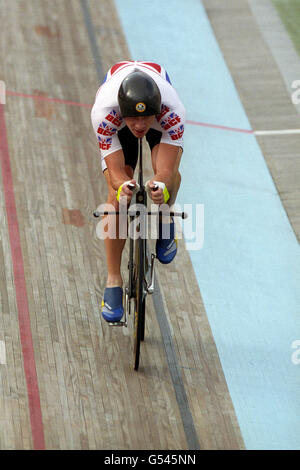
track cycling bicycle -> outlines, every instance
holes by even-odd
[[[124,320],[117,322],[112,322],[108,324],[111,326],[118,326],[127,327],[129,318],[132,312],[132,306],[134,311],[133,320],[133,361],[134,369],[138,371],[140,360],[140,346],[145,336],[145,324],[146,298],[148,294],[153,294],[154,290],[154,263],[156,256],[153,252],[150,256],[147,247],[147,236],[148,216],[165,216],[187,218],[186,212],[175,212],[168,209],[152,211],[147,209],[147,189],[144,185],[143,178],[143,166],[142,139],[139,139],[138,152],[139,169],[138,170],[138,182],[133,199],[127,210],[127,215],[129,222],[129,249],[128,272],[128,279],[125,290]],[[95,210],[93,216],[97,218],[101,216],[119,214],[122,212],[102,211]],[[133,190],[135,188],[131,185],[127,185]]]

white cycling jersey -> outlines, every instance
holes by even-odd
[[[104,82],[98,90],[91,113],[92,124],[99,143],[100,152],[102,161],[102,171],[106,170],[105,158],[112,153],[122,148],[117,132],[127,125],[121,115],[118,103],[118,92],[121,84],[125,77],[136,69],[141,70],[153,78],[160,90],[162,102],[160,115],[157,116],[151,128],[155,129],[162,132],[161,143],[165,143],[177,146],[183,147],[183,137],[185,121],[185,109],[179,98],[177,93],[173,86],[165,69],[161,66],[152,62],[130,61],[123,61],[112,66],[106,74]]]

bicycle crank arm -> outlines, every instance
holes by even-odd
[[[156,257],[156,255],[152,253],[151,256],[151,267],[150,282],[146,289],[146,292],[149,294],[153,294],[154,290],[154,261]]]

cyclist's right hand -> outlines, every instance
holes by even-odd
[[[116,197],[119,202],[121,197],[122,198],[126,197],[127,199],[127,203],[129,203],[130,202],[133,195],[134,189],[135,191],[138,187],[139,186],[135,179],[134,181],[134,179],[126,181],[119,186],[116,196]]]

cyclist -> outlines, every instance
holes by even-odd
[[[130,61],[122,61],[109,68],[103,83],[97,93],[91,115],[93,127],[99,143],[103,171],[108,187],[107,203],[118,209],[120,197],[127,197],[127,203],[131,200],[136,181],[133,177],[138,155],[138,139],[145,137],[151,149],[151,157],[154,176],[147,184],[150,197],[155,204],[174,204],[181,180],[179,166],[183,149],[183,138],[185,118],[185,109],[164,68],[158,64],[152,62]],[[123,299],[122,278],[120,269],[122,254],[125,243],[124,239],[107,237],[105,243],[108,272],[107,282],[102,303],[102,315],[107,322],[119,322],[123,315]],[[159,235],[156,245],[156,255],[160,262],[167,264],[173,260],[177,251],[174,222],[170,218],[168,230],[164,229],[162,221],[159,222]],[[165,239],[162,233],[169,233],[169,238]],[[118,232],[118,215],[117,220],[117,234]]]

